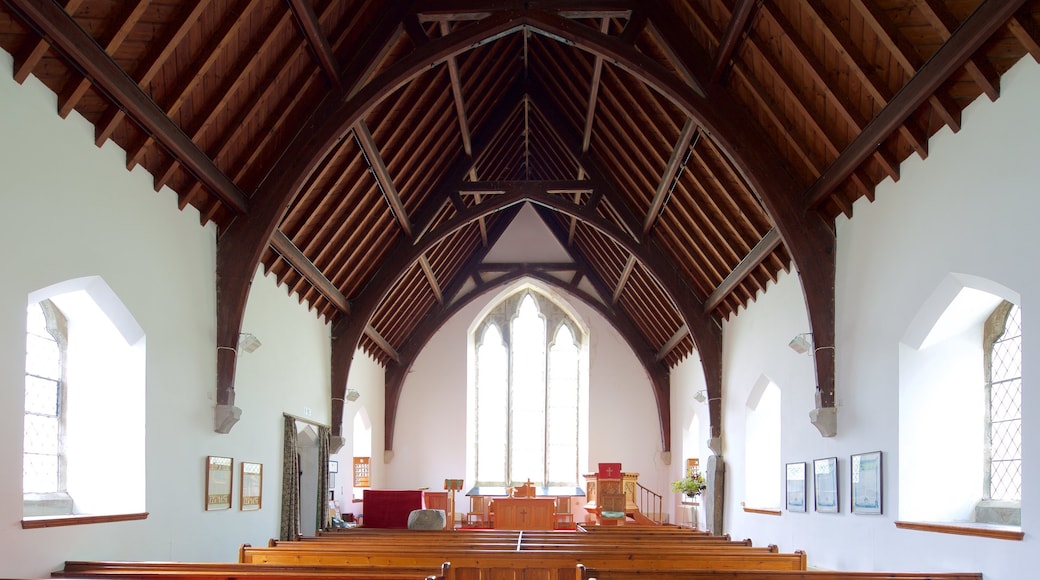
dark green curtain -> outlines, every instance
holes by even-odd
[[[297,447],[298,443],[298,437],[295,418],[285,415],[284,422],[282,487],[280,540],[296,540],[300,534],[300,465]]]
[[[329,427],[319,426],[318,431],[318,495],[316,520],[318,529],[325,529],[330,527],[330,520],[329,503],[330,499],[329,484],[330,440],[330,431]]]

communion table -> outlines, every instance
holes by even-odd
[[[494,528],[506,530],[554,530],[555,498],[547,497],[529,497],[527,498],[498,498],[493,500],[492,504]]]

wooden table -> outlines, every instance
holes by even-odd
[[[534,498],[497,498],[492,502],[494,528],[512,530],[554,530],[555,498],[547,497],[536,497]]]

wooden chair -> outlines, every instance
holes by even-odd
[[[554,514],[554,529],[575,529],[575,524],[574,515],[571,509],[571,499],[568,497],[557,497]]]
[[[463,520],[463,527],[472,528],[485,528],[491,526],[489,511],[489,498],[481,496],[470,496],[470,507]]]

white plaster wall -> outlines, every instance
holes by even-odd
[[[56,113],[56,96],[31,77],[21,86],[12,81],[12,57],[0,51],[0,202],[7,218],[0,232],[0,270],[5,274],[0,289],[0,442],[0,465],[6,465],[0,484],[0,543],[4,546],[0,577],[45,577],[67,559],[235,560],[240,543],[260,543],[277,534],[282,411],[303,415],[303,407],[311,407],[316,420],[328,422],[328,332],[327,327],[263,276],[254,282],[246,317],[246,329],[257,334],[265,344],[259,351],[241,357],[236,397],[244,416],[228,436],[213,432],[215,385],[215,229],[199,227],[199,215],[191,208],[178,212],[176,196],[168,189],[154,193],[150,176],[140,169],[127,173],[123,151],[110,143],[99,149],[93,145],[93,128],[75,113],[63,121]],[[21,530],[21,469],[26,294],[60,280],[99,274],[126,305],[147,335],[146,378],[147,520],[31,530]],[[263,510],[240,513],[237,486],[232,511],[204,512],[204,459],[211,454],[264,463]]]
[[[340,512],[357,514],[362,513],[362,503],[352,501],[353,483],[352,464],[354,455],[367,456],[369,449],[358,450],[354,435],[354,420],[363,410],[371,424],[371,488],[385,488],[389,486],[384,483],[386,476],[383,466],[383,458],[385,391],[384,393],[385,375],[384,369],[360,349],[355,353],[349,374],[347,388],[357,390],[360,396],[357,401],[345,401],[342,434],[345,440],[343,448],[331,458],[339,461],[339,472],[333,487]]]
[[[470,325],[493,297],[493,293],[476,300],[459,311],[433,337],[419,355],[403,388],[396,421],[393,463],[384,466],[386,473],[385,485],[392,488],[429,487],[434,490],[443,489],[443,479],[464,477],[466,470],[466,448],[467,331]],[[588,325],[590,333],[589,463],[584,474],[593,471],[598,462],[620,461],[625,471],[638,472],[641,484],[669,498],[670,467],[663,465],[661,437],[654,396],[647,375],[623,339],[596,311],[574,298],[564,296]],[[468,505],[463,494],[458,494],[459,509]],[[472,481],[464,481],[465,490],[472,485]]]
[[[1040,365],[1040,342],[1029,339],[1040,314],[1032,300],[1040,297],[1036,216],[1040,214],[1040,110],[1040,65],[1027,57],[1002,78],[1002,96],[995,104],[982,97],[964,112],[962,129],[957,135],[943,129],[931,142],[928,160],[913,158],[903,164],[900,182],[880,185],[875,203],[857,202],[853,220],[838,219],[836,364],[838,437],[822,439],[808,421],[815,383],[811,357],[795,354],[785,346],[796,333],[809,331],[797,276],[784,276],[745,310],[724,327],[724,453],[729,468],[725,530],[737,538],[752,537],[756,544],[777,543],[782,550],[805,549],[811,565],[832,569],[982,571],[988,580],[1014,580],[1033,577],[1039,560],[1035,535],[1040,516],[1034,500],[1040,496],[1040,452],[1031,443],[1040,436],[1040,401],[1034,369]],[[914,315],[950,272],[983,277],[1020,293],[1024,317],[1023,364],[1024,469],[1022,513],[1025,541],[1009,541],[901,530],[894,527],[899,507],[899,346]],[[743,404],[749,387],[763,374],[775,381],[783,392],[782,462],[838,456],[841,514],[783,513],[780,517],[746,514],[740,509]],[[884,452],[884,513],[877,517],[849,513],[849,454],[877,450]],[[930,416],[924,411],[916,420],[926,423]],[[953,478],[958,465],[948,465]]]

